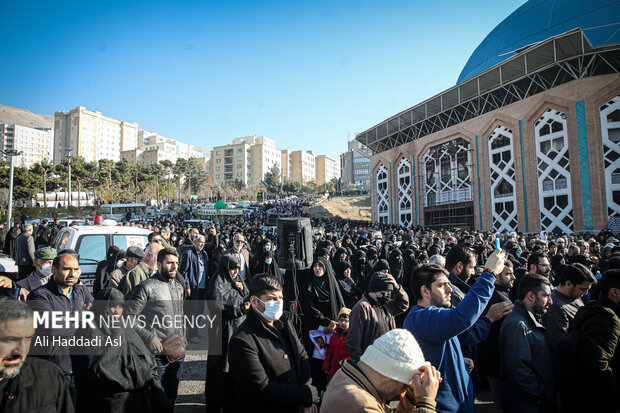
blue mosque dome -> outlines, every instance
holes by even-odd
[[[513,55],[516,50],[577,28],[581,28],[593,46],[597,47],[620,42],[620,1],[604,0],[529,0],[506,18],[490,32],[469,58],[458,79],[457,84],[474,76],[488,69]]]

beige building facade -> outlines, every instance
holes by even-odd
[[[282,158],[282,154],[280,150],[276,148],[275,141],[263,136],[248,136],[233,139],[233,143],[228,145],[214,147],[211,153],[210,164],[210,173],[213,179],[213,185],[219,185],[227,181],[240,180],[247,186],[254,187],[260,186],[266,172],[270,170],[275,164],[281,167]]]
[[[287,150],[281,150],[281,175],[283,183],[285,179],[290,179],[290,161],[291,151]]]
[[[259,186],[264,178],[265,173],[269,171],[275,164],[281,169],[281,151],[275,147],[275,141],[265,137],[257,137],[254,144],[251,147],[251,173],[250,186],[256,187]]]
[[[80,106],[72,110],[63,112],[59,111],[54,114],[54,164],[60,163],[63,158],[70,154],[74,156],[81,156],[88,162],[109,159],[113,161],[119,161],[121,152],[138,148],[138,124],[106,117],[97,111],[92,111]]]
[[[320,155],[316,157],[316,179],[315,181],[317,185],[322,185],[330,181],[335,178],[336,179],[340,178],[340,169],[338,161],[334,160],[330,158],[325,155]]]
[[[214,147],[211,153],[211,160],[210,167],[214,185],[220,185],[227,181],[241,180],[246,187],[252,178],[251,165],[250,159],[251,155],[251,145],[243,141],[238,141],[229,145],[218,146]]]
[[[316,179],[316,155],[306,151],[299,150],[297,151],[292,151],[290,154],[289,174],[292,181],[298,182],[305,184]]]

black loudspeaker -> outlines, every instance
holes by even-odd
[[[312,227],[309,218],[294,217],[296,218],[278,218],[277,223],[278,251],[278,264],[280,268],[301,270],[311,267],[313,257],[312,244]]]

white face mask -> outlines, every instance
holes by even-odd
[[[276,321],[282,316],[283,312],[283,300],[264,302],[257,297],[256,298],[265,305],[265,312],[259,312],[266,320],[271,321]]]
[[[121,268],[125,261],[121,260],[119,260],[118,262],[117,260],[116,266],[117,268]]]
[[[265,261],[267,265],[271,264],[272,260],[271,258],[267,258]]]
[[[48,265],[44,265],[40,268],[39,272],[42,276],[47,277],[51,275],[52,273],[52,265],[50,264]]]

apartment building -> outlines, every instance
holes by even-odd
[[[321,185],[331,181],[332,179],[336,178],[340,178],[340,169],[339,165],[337,161],[328,157],[325,155],[321,155],[316,157],[316,184]]]
[[[5,150],[15,150],[24,152],[19,156],[14,158],[14,166],[29,167],[45,159],[51,161],[53,158],[53,133],[51,129],[47,128],[32,128],[14,124],[0,124],[0,149]],[[0,160],[8,161],[7,157],[0,153]]]
[[[256,143],[251,146],[251,177],[249,185],[254,187],[259,186],[264,178],[265,173],[269,171],[276,164],[281,168],[281,151],[275,147],[275,141],[265,137],[257,137],[255,141]]]
[[[268,171],[277,163],[280,167],[281,159],[281,151],[276,148],[275,141],[263,136],[247,136],[233,139],[233,144],[215,147],[211,150],[210,171],[215,186],[226,181],[239,179],[247,186],[255,187],[260,186],[266,172]]]
[[[211,153],[210,172],[213,179],[213,184],[218,185],[228,181],[239,180],[246,185],[252,180],[251,163],[251,144],[236,139],[232,144],[214,147]]]
[[[310,151],[305,151],[300,150],[296,151],[291,151],[290,156],[289,174],[291,180],[304,184],[311,181],[315,181],[316,177],[316,156]]]
[[[121,152],[138,148],[138,124],[115,119],[102,115],[101,112],[88,110],[84,107],[79,106],[66,112],[58,111],[54,114],[54,146],[53,153],[54,165],[59,163],[68,155],[81,156],[88,162],[109,159],[113,161],[119,161]]]

